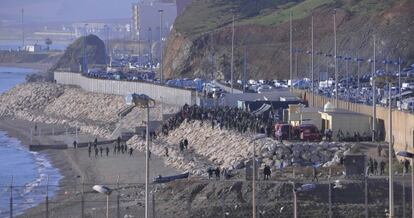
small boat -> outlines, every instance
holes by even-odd
[[[180,179],[185,179],[189,177],[189,172],[186,172],[186,173],[170,176],[163,177],[160,175],[154,179],[154,183],[165,183]]]

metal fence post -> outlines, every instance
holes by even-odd
[[[328,181],[329,184],[328,185],[329,190],[328,194],[329,196],[328,195],[329,199],[329,208],[328,217],[331,218],[332,218],[332,197],[331,182],[331,170],[332,172],[331,168],[329,168],[329,172]]]
[[[10,190],[10,218],[13,218],[13,176],[11,177]]]
[[[85,205],[84,194],[84,177],[82,177],[82,187],[81,202],[81,218],[84,218],[84,209],[85,207],[84,203]]]
[[[152,196],[152,217],[155,218],[156,216],[155,200],[155,198],[156,189],[154,189],[153,187]]]
[[[406,216],[406,205],[405,200],[406,202],[405,189],[405,169],[403,169],[402,190],[403,188],[402,198],[403,214],[403,218],[407,217]]]
[[[119,175],[117,175],[117,218],[120,218],[120,200],[119,189],[120,191],[119,186]]]
[[[46,211],[46,218],[49,218],[49,208],[48,193],[48,188],[49,176],[47,176],[46,189],[46,199],[45,203],[46,209],[45,207]]]

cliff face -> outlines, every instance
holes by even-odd
[[[296,55],[293,56],[293,67],[294,77],[307,77],[310,70],[310,56],[305,53],[311,49],[311,12],[314,18],[314,50],[326,53],[333,54],[334,41],[333,32],[333,9],[336,9],[338,55],[371,58],[373,51],[373,45],[372,38],[375,33],[377,40],[377,59],[389,58],[395,60],[400,56],[408,63],[414,62],[414,44],[409,42],[413,33],[414,15],[414,2],[407,0],[380,1],[368,0],[318,0],[296,1],[259,1],[258,5],[252,5],[248,7],[240,0],[227,1],[223,0],[195,0],[187,8],[181,16],[177,19],[165,50],[164,64],[166,77],[211,77],[213,70],[215,78],[229,78],[230,70],[231,46],[231,27],[232,15],[228,11],[234,11],[236,23],[235,32],[234,62],[236,78],[240,78],[243,71],[243,62],[244,50],[247,54],[248,70],[249,78],[287,78],[289,74],[289,12],[293,13],[293,47],[304,51],[297,55],[297,68],[295,63]],[[333,58],[315,55],[315,72],[321,71],[333,73]],[[339,61],[339,73],[344,72],[346,63]],[[369,65],[363,62],[362,67],[363,71],[369,71]],[[352,72],[356,71],[356,63],[350,63],[350,68]]]

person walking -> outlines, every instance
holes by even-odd
[[[386,163],[382,160],[380,163],[380,175],[384,174],[385,172],[385,167]]]
[[[210,180],[213,175],[213,170],[210,166],[207,170],[208,176]]]
[[[169,150],[168,152],[168,147],[166,147],[164,148],[165,152],[165,156],[168,157],[169,157],[169,152],[168,154]]]
[[[377,175],[378,175],[378,163],[374,158],[374,163],[373,161],[374,165],[374,174]]]
[[[99,157],[98,156],[99,151],[98,148],[95,148],[95,158]]]
[[[382,147],[379,143],[377,146],[378,156],[381,157],[382,151]]]
[[[318,181],[318,175],[317,177],[318,173],[316,167],[313,167],[313,176],[312,181],[316,180],[317,183]]]
[[[88,156],[91,157],[91,146],[89,144],[88,149]]]
[[[218,166],[215,170],[216,179],[219,180],[220,178],[220,169]]]
[[[103,157],[103,149],[104,148],[100,147],[100,156]]]
[[[73,141],[73,146],[76,150],[77,146],[77,141],[75,141],[77,140]]]
[[[186,137],[183,142],[184,143],[184,147],[187,151],[188,148],[188,145],[189,143]]]
[[[408,173],[409,171],[410,162],[406,159],[404,161],[404,167],[405,173]]]
[[[109,155],[109,151],[110,151],[108,147],[106,147],[106,154],[107,158]]]
[[[133,154],[133,148],[131,148],[133,147],[129,148],[129,155],[132,156]]]

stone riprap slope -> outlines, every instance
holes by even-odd
[[[216,128],[212,129],[210,123],[206,122],[202,125],[200,121],[184,121],[179,127],[174,130],[169,132],[168,136],[163,136],[153,141],[151,145],[151,152],[157,155],[164,157],[166,164],[181,170],[190,172],[197,175],[205,175],[208,167],[214,167],[218,166],[231,170],[244,168],[247,161],[252,157],[253,145],[251,141],[255,135],[248,133],[243,135],[237,132],[229,130]],[[350,149],[351,144],[345,143],[328,142],[312,143],[301,143],[303,142],[283,144],[270,138],[264,138],[256,141],[256,152],[261,168],[263,168],[265,164],[270,166],[274,170],[283,165],[284,167],[294,165],[324,164],[328,166],[339,164],[341,158],[346,150]],[[145,143],[143,139],[135,135],[127,144],[134,147],[141,151],[145,150]],[[182,152],[179,149],[179,141],[187,137],[189,144],[189,149]],[[169,153],[169,157],[165,157],[165,147],[168,147]]]
[[[18,85],[9,91],[0,95],[0,117],[4,117],[9,116],[9,117],[18,116],[24,116],[25,113],[37,111],[42,111],[47,105],[56,100],[60,96],[64,93],[64,87],[59,85],[46,83],[28,83]]]
[[[17,86],[0,96],[0,117],[11,117],[36,122],[59,124],[65,124],[71,127],[78,127],[82,131],[106,138],[111,134],[117,120],[117,113],[126,106],[123,97],[114,95],[91,93],[78,88],[59,85],[51,83],[25,83]]]

